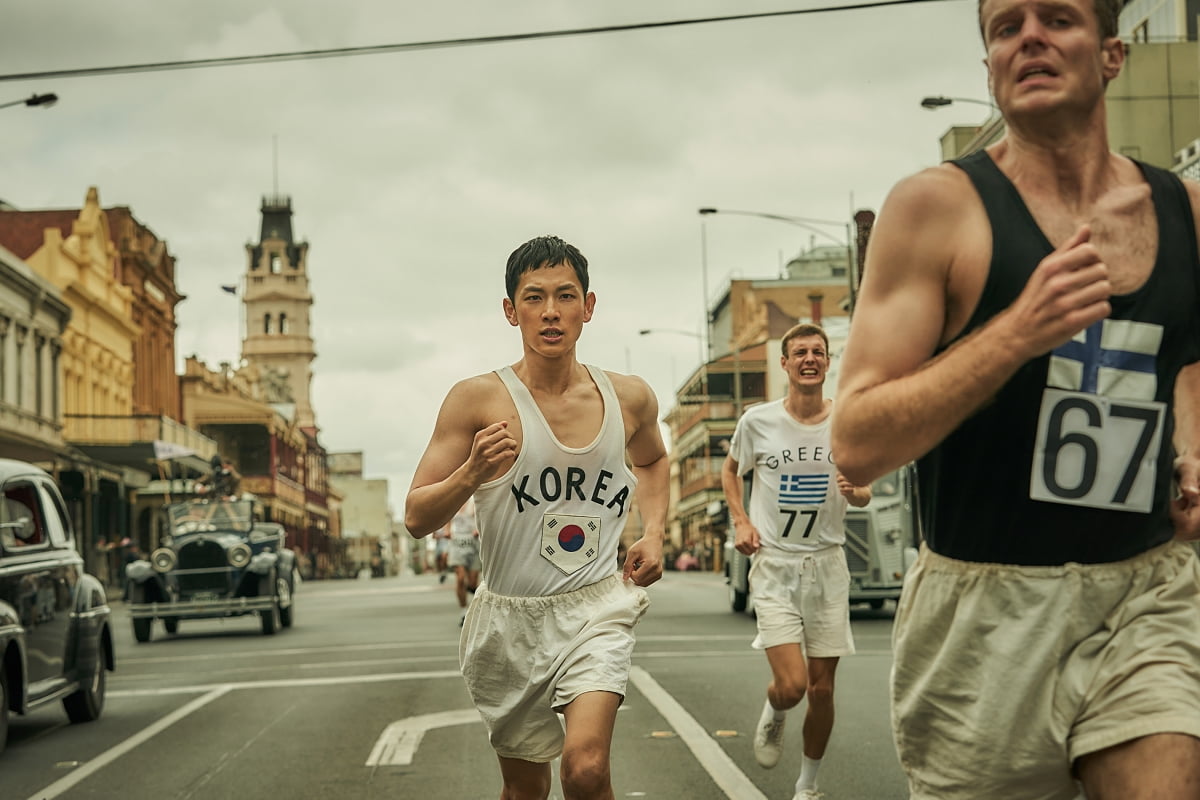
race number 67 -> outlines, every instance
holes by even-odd
[[[1128,400],[1114,400],[1091,394],[1048,389],[1044,394],[1031,473],[1030,496],[1036,500],[1093,507],[1146,512],[1151,508],[1165,408],[1163,403]]]

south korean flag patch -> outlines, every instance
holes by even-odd
[[[597,517],[556,514],[544,514],[541,541],[541,555],[566,575],[571,575],[596,560],[598,556],[601,519]]]

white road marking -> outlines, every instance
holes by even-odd
[[[630,680],[635,686],[675,729],[701,766],[708,772],[718,786],[725,792],[727,797],[739,800],[766,800],[765,796],[740,770],[728,755],[674,697],[667,692],[641,667],[635,666],[631,669]]]
[[[228,682],[219,684],[201,685],[192,684],[185,686],[111,691],[107,693],[107,697],[125,697],[148,696],[193,693],[221,689],[226,690],[261,689],[325,686],[338,686],[421,679],[461,678],[461,674],[457,669],[436,671],[393,673],[349,677],[343,676],[323,678],[304,678],[261,681]]]
[[[364,766],[406,766],[411,764],[416,751],[426,731],[431,729],[480,722],[480,714],[474,709],[469,709],[434,713],[411,717],[394,722],[387,726],[375,744]]]
[[[141,697],[204,693],[197,698],[79,767],[73,772],[31,796],[28,800],[51,800],[194,711],[231,692],[236,690],[355,685],[395,681],[462,678],[458,669],[450,670],[392,673],[373,675],[299,678],[109,691],[108,697]],[[693,717],[639,665],[631,668],[630,680],[676,731],[699,762],[728,797],[740,800],[767,800],[764,796]],[[478,712],[471,709],[436,713],[393,722],[381,735],[367,761],[367,766],[409,764],[426,730],[478,721]],[[638,655],[656,657],[680,654],[663,652]],[[709,652],[707,656],[728,656],[740,653]]]
[[[425,656],[300,663],[290,665],[293,669],[309,671],[388,666],[394,667],[431,662],[446,662],[457,663],[457,653],[438,656]],[[707,659],[711,658],[757,660],[761,659],[759,652],[748,648],[728,650],[685,651],[688,659]],[[168,681],[179,678],[177,674],[165,672],[110,677],[110,686],[127,685],[155,680]],[[685,652],[677,650],[635,651],[633,661],[679,658]],[[275,665],[261,664],[222,670],[223,675],[229,677],[239,673],[272,673],[279,670]],[[109,689],[108,696],[128,696],[132,694],[151,694],[160,691],[172,694],[179,693],[181,689],[172,687],[159,690]],[[891,649],[859,649],[856,653],[856,658],[880,657],[892,658]],[[437,674],[456,678],[460,673],[455,668]],[[194,685],[189,684],[186,691],[195,691]],[[429,672],[411,673],[426,677]],[[238,682],[226,681],[234,686],[241,686]],[[295,679],[301,682],[314,679]],[[345,682],[349,683],[354,679],[346,678]],[[389,680],[400,678],[383,678]]]
[[[414,648],[427,647],[433,648],[442,647],[454,649],[456,658],[460,639],[456,637],[436,640],[325,646],[305,648],[286,648],[267,650],[233,650],[208,653],[190,654],[186,656],[176,655],[123,657],[120,665],[160,663],[193,662],[207,660],[227,662],[239,658],[252,659],[258,661],[269,658],[301,656],[328,653],[341,655],[350,652],[401,650],[409,651]],[[750,641],[754,638],[752,634],[731,635],[639,635],[638,642],[718,642],[722,641],[745,642],[748,652]]]
[[[52,800],[97,771],[190,714],[229,692],[231,687],[215,687],[201,697],[195,699],[89,761],[76,770],[45,788],[34,793],[28,800]]]

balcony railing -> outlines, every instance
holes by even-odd
[[[671,411],[667,420],[677,439],[693,427],[703,421],[722,419],[737,419],[736,407],[733,401],[727,402],[712,402],[678,405]]]
[[[63,436],[66,440],[80,444],[99,445],[126,445],[136,443],[160,441],[190,449],[200,458],[209,459],[218,452],[217,443],[210,438],[168,417],[149,415],[137,415],[125,416],[64,414]]]
[[[44,418],[25,409],[8,403],[0,402],[0,429],[19,434],[33,440],[44,442],[56,448],[63,444],[61,426],[50,419]]]

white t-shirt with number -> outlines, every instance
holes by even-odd
[[[760,533],[762,548],[791,552],[810,552],[845,543],[843,524],[848,502],[837,486],[837,472],[830,449],[830,417],[814,425],[802,424],[788,413],[781,399],[750,407],[738,421],[729,451],[741,475],[753,469],[753,481],[750,494],[749,517]]]

